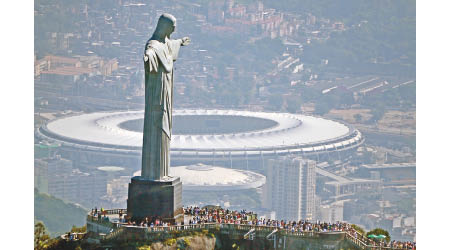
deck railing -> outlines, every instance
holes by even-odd
[[[279,234],[301,237],[315,237],[321,234],[325,234],[328,232],[314,231],[293,231],[275,226],[256,225],[246,224],[218,223],[205,223],[184,225],[154,226],[147,227],[118,222],[112,222],[104,219],[100,219],[96,216],[90,214],[86,217],[88,221],[110,227],[114,230],[110,233],[105,235],[102,238],[107,240],[112,239],[118,236],[126,230],[126,228],[132,228],[141,229],[147,233],[169,232],[176,231],[186,231],[202,229],[217,229],[231,231],[238,231],[247,232],[253,229],[257,233],[270,233],[277,229]],[[402,248],[398,248],[376,245],[367,244],[366,242],[371,242],[367,237],[356,231],[337,230],[335,231],[327,231],[330,233],[341,233],[345,234],[345,238],[357,246],[363,249],[371,250],[380,249],[384,250],[391,249],[404,249]],[[109,215],[117,214],[121,213],[125,215],[127,210],[125,209],[112,209],[110,210],[104,210],[104,214]]]

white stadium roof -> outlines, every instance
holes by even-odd
[[[345,148],[361,143],[363,139],[359,131],[341,123],[327,119],[297,114],[259,112],[228,110],[174,110],[173,116],[223,116],[225,120],[228,117],[259,118],[273,121],[274,126],[266,128],[234,133],[196,134],[173,134],[171,142],[171,148],[172,154],[194,155],[228,154],[232,155],[280,153],[314,152]],[[125,129],[119,125],[127,121],[143,119],[144,111],[121,111],[119,112],[100,112],[70,116],[61,118],[51,121],[45,126],[38,130],[38,135],[48,139],[60,142],[67,146],[72,146],[87,149],[105,151],[111,150],[118,151],[135,151],[140,153],[142,145],[142,133]]]
[[[172,176],[179,176],[183,185],[183,190],[194,191],[220,191],[239,190],[257,188],[265,184],[266,180],[265,176],[255,172],[207,165],[201,164],[195,164],[195,165],[171,167],[169,169],[169,174]],[[141,176],[141,171],[136,171],[133,176]]]

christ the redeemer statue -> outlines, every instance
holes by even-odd
[[[155,32],[146,44],[144,56],[145,78],[145,109],[143,139],[142,160],[142,168],[141,175],[143,179],[156,180],[161,180],[168,176],[168,172],[170,164],[170,144],[172,128],[173,85],[173,63],[177,59],[180,47],[190,43],[190,39],[187,37],[171,40],[170,35],[174,32],[176,25],[176,21],[175,17],[169,14],[163,14],[159,18]]]
[[[176,20],[171,14],[162,14],[159,19],[156,30],[145,46],[144,58],[145,76],[145,108],[142,155],[142,167],[141,176],[132,177],[128,188],[127,215],[132,221],[154,220],[158,218],[171,224],[184,222],[182,202],[182,184],[180,178],[175,176],[167,176],[170,165],[170,143],[172,127],[173,85],[173,63],[177,58],[180,47],[189,44],[191,39],[187,38],[170,40],[170,35],[174,32],[176,25]]]

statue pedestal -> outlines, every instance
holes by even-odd
[[[182,206],[182,185],[179,177],[167,177],[162,180],[150,180],[144,179],[140,176],[136,176],[131,179],[131,183],[129,185],[127,205],[127,214],[131,219],[133,221],[138,221],[145,220],[146,216],[150,220],[155,219],[159,219],[165,222],[170,222],[173,226],[173,224],[184,221],[184,216]]]

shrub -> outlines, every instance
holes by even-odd
[[[357,225],[353,224],[350,226],[358,232],[362,234],[363,235],[365,235],[366,234],[364,229]]]
[[[187,239],[182,238],[184,239],[179,239],[177,242],[177,248],[181,250],[183,250],[187,248],[190,244],[190,241]]]
[[[87,231],[86,229],[86,225],[85,225],[81,227],[76,227],[76,225],[73,225],[71,231],[73,233],[83,233]]]
[[[167,246],[171,246],[177,242],[177,240],[172,238],[170,239],[168,239],[163,242],[163,244]]]

